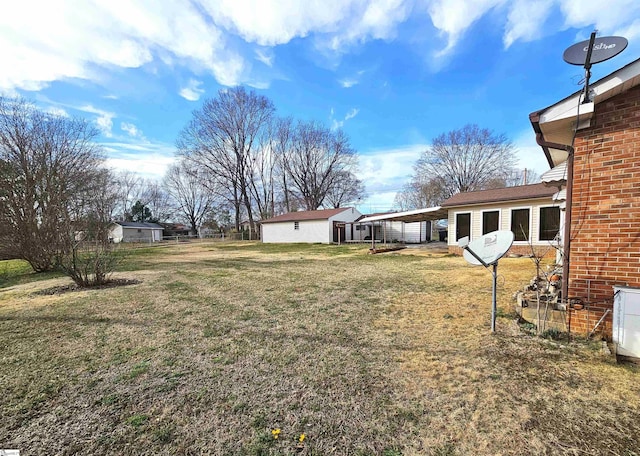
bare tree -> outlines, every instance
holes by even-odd
[[[365,193],[365,188],[363,182],[356,177],[352,172],[346,171],[341,171],[337,175],[333,185],[328,190],[325,201],[322,205],[334,208],[344,207],[347,204],[358,201],[364,197]]]
[[[299,195],[307,210],[317,210],[323,203],[327,195],[334,186],[339,185],[341,176],[355,168],[356,164],[356,154],[350,145],[347,137],[341,130],[333,131],[315,122],[299,122],[295,128],[290,151],[284,158],[284,168],[290,179],[292,189]]]
[[[250,193],[257,209],[261,220],[267,219],[273,217],[275,210],[276,192],[277,164],[278,160],[274,148],[274,144],[272,140],[275,134],[274,127],[272,124],[269,128],[265,129],[261,138],[259,147],[254,148],[250,162],[251,168],[251,179],[248,180]]]
[[[86,287],[102,285],[108,282],[120,259],[109,240],[108,226],[119,200],[119,189],[115,178],[109,170],[100,168],[90,183],[78,197],[78,204],[74,206],[73,223],[72,228],[60,234],[62,247],[57,255],[56,265],[79,286]]]
[[[290,116],[286,118],[277,118],[272,124],[271,149],[276,160],[276,166],[275,170],[281,185],[281,193],[284,212],[290,212],[293,210],[292,203],[292,193],[289,188],[288,177],[285,164],[287,161],[292,147],[293,135],[294,133],[293,120]]]
[[[142,187],[143,180],[141,176],[131,171],[122,171],[114,175],[119,187],[118,210],[118,217],[122,220],[127,220],[131,218],[131,212],[133,204],[137,201],[141,199]]]
[[[446,186],[438,178],[422,181],[414,177],[410,182],[406,184],[401,191],[397,193],[394,202],[394,206],[401,210],[408,210],[426,208],[440,205],[447,197],[445,192]]]
[[[206,100],[201,110],[194,111],[192,120],[182,132],[177,142],[179,153],[206,170],[217,181],[219,186],[227,191],[227,199],[232,202],[236,215],[236,230],[240,225],[241,206],[246,212],[250,226],[254,226],[253,210],[250,183],[253,178],[253,166],[252,161],[259,137],[271,118],[275,108],[269,99],[252,91],[246,91],[242,86],[229,89],[221,90],[215,98]]]
[[[147,221],[151,221],[157,223],[165,222],[171,219],[173,215],[173,210],[169,193],[165,189],[158,181],[151,179],[146,179],[141,182],[142,187],[139,201],[149,210],[152,215]]]
[[[498,180],[506,180],[512,173],[516,162],[515,149],[509,140],[502,134],[496,134],[487,129],[483,129],[475,125],[466,125],[461,129],[442,134],[435,138],[430,148],[425,150],[415,166],[416,173],[420,181],[426,182],[435,179],[443,185],[443,194],[447,197],[457,193],[484,189]]]
[[[183,160],[171,166],[168,170],[165,177],[165,183],[168,193],[171,197],[176,207],[178,214],[186,219],[190,225],[192,234],[197,234],[199,226],[206,220],[211,217],[215,202],[215,197],[203,183],[204,176],[191,162]]]
[[[73,230],[73,215],[77,212],[76,207],[82,204],[81,196],[97,178],[102,160],[101,150],[92,142],[99,132],[85,121],[47,114],[36,109],[32,104],[20,99],[9,99],[0,97],[0,160],[2,164],[2,178],[0,182],[0,223],[4,228],[3,249],[11,256],[26,260],[38,272],[52,269],[56,258],[65,246],[61,239]]]

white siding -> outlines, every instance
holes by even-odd
[[[111,225],[110,230],[109,236],[113,241],[114,243],[118,243],[122,242],[123,238],[123,231],[122,226],[118,225]]]
[[[290,221],[271,223],[266,223],[262,225],[262,241],[265,243],[331,243],[333,235],[332,224],[328,219],[322,220],[297,221],[299,229],[295,230],[295,221]]]
[[[529,209],[530,213],[530,237],[532,245],[548,245],[550,241],[540,241],[539,237],[540,207],[559,206],[549,198],[535,200],[519,201],[462,207],[451,208],[448,212],[448,245],[457,245],[456,234],[456,214],[463,213],[471,213],[471,240],[479,238],[482,234],[482,213],[486,211],[496,210],[500,210],[499,221],[499,230],[511,230],[511,209]],[[516,241],[513,245],[528,245],[527,241]]]
[[[343,211],[327,219],[313,220],[288,221],[265,223],[262,224],[262,242],[267,243],[332,243],[334,239],[334,222],[352,222],[362,216],[355,208],[345,208]],[[345,228],[344,236],[349,240],[350,234],[350,230],[348,224]],[[296,223],[298,224],[298,229],[295,229]]]

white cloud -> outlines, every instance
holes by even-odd
[[[430,5],[428,9],[433,25],[447,38],[447,45],[443,49],[436,53],[436,57],[443,57],[450,53],[464,33],[472,24],[493,8],[505,2],[507,0],[477,0],[473,1],[463,0],[435,0]]]
[[[303,2],[296,0],[249,0],[241,2],[234,0],[206,0],[201,3],[217,24],[247,41],[264,46],[273,46],[287,43],[295,38],[303,38],[314,34],[321,35],[321,41],[331,49],[338,50],[346,44],[361,42],[371,39],[389,39],[395,36],[397,25],[405,20],[410,14],[414,0],[310,0]]]
[[[360,154],[359,161],[359,169],[356,176],[366,184],[367,198],[361,205],[366,211],[386,211],[392,208],[395,196],[410,179],[413,174],[413,165],[428,145],[424,144],[415,144],[401,147],[377,150]]]
[[[171,145],[163,143],[151,142],[143,140],[137,140],[132,138],[129,142],[125,141],[115,142],[105,142],[101,144],[107,155],[106,163],[108,167],[118,170],[135,172],[144,176],[158,179],[163,177],[166,172],[167,168],[177,160],[174,153],[175,148]]]
[[[506,30],[503,37],[503,41],[505,48],[510,47],[516,40],[531,41],[542,36],[543,29],[541,26],[545,21],[551,12],[555,0],[538,0],[534,1],[528,0],[515,0],[508,14]]]
[[[46,112],[52,115],[59,117],[69,117],[69,115],[66,110],[63,109],[58,107],[52,106],[50,106],[50,107],[46,109]]]
[[[245,70],[244,59],[228,47],[224,35],[198,7],[187,0],[157,3],[146,0],[126,2],[110,2],[90,1],[82,2],[25,0],[6,5],[0,18],[0,46],[3,50],[3,70],[0,74],[0,87],[37,90],[56,80],[75,78],[96,80],[100,78],[100,72],[111,67],[137,68],[153,61],[156,56],[165,55],[181,63],[209,70],[222,85],[235,85],[240,81]]]
[[[188,83],[185,87],[181,88],[179,92],[179,95],[186,99],[190,101],[197,101],[205,91],[204,89],[200,88],[202,82],[195,79],[190,79]]]
[[[355,79],[351,79],[347,78],[348,79],[343,79],[338,81],[344,89],[345,88],[349,88],[359,83],[359,81]]]
[[[333,108],[330,109],[330,115],[331,129],[334,130],[344,127],[345,122],[355,117],[359,113],[359,109],[355,108],[350,109],[342,120],[338,120],[333,117],[335,113]]]
[[[121,122],[120,126],[122,131],[125,131],[130,137],[144,139],[144,136],[141,130],[140,130],[132,123],[125,122]]]
[[[350,109],[345,116],[345,121],[354,118],[359,113],[359,109],[355,108]]]
[[[595,26],[601,33],[608,34],[612,32],[616,29],[629,23],[640,16],[640,3],[636,0],[618,0],[605,4],[601,2],[593,1],[590,2],[582,0],[556,0],[563,14],[566,27],[582,28],[583,27]]]
[[[261,49],[256,49],[255,53],[256,55],[256,59],[268,66],[271,67],[273,66],[274,57],[275,57],[273,52],[271,49],[267,48],[263,48]]]
[[[640,35],[640,20],[637,19],[640,14],[640,3],[636,0],[618,0],[605,5],[601,2],[578,0],[516,0],[509,8],[508,19],[503,40],[506,48],[518,40],[531,41],[541,37],[545,22],[548,18],[559,13],[564,22],[563,28],[574,28],[578,29],[592,27],[598,30],[601,35],[615,34],[631,38]],[[583,39],[589,39],[587,34]]]
[[[246,82],[266,87],[268,82],[251,73],[251,62],[255,59],[270,67],[274,65],[273,46],[304,38],[311,40],[321,52],[338,56],[353,46],[372,40],[393,40],[402,22],[426,15],[447,43],[436,53],[437,57],[449,56],[469,28],[490,11],[502,14],[505,28],[503,39],[506,48],[517,41],[537,39],[551,17],[559,18],[565,28],[597,27],[602,33],[622,32],[630,38],[640,36],[640,2],[636,0],[618,0],[605,4],[595,1],[573,0],[309,0],[174,0],[170,2],[154,2],[150,0],[131,0],[126,2],[49,0],[23,0],[4,5],[0,21],[0,47],[3,51],[3,68],[0,74],[0,90],[20,89],[38,91],[54,81],[76,79],[99,81],[109,80],[104,74],[115,68],[146,68],[157,71],[156,64],[185,67],[198,73],[209,72],[222,85],[231,86]],[[261,48],[250,47],[252,55],[241,55],[238,38]],[[356,77],[346,77],[339,81],[344,87],[351,87],[360,80]],[[197,92],[193,90],[186,95],[194,100]]]
[[[109,138],[113,136],[112,130],[113,126],[113,118],[116,117],[115,113],[110,112],[106,111],[96,108],[91,105],[85,105],[74,109],[76,109],[85,112],[98,115],[94,120],[98,128],[104,136]]]

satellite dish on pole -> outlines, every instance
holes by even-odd
[[[469,243],[469,238],[465,237],[459,240],[459,246],[464,249],[463,256],[468,263],[475,265],[481,265],[487,268],[493,265],[492,272],[493,279],[492,296],[492,315],[491,330],[495,333],[495,327],[497,304],[497,270],[498,260],[503,257],[512,245],[514,238],[513,232],[505,230],[501,230],[488,233]]]

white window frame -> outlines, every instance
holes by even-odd
[[[481,234],[484,229],[484,225],[483,227],[484,219],[484,213],[487,212],[498,212],[498,230],[500,230],[502,225],[501,226],[502,218],[502,211],[499,207],[494,209],[484,209],[480,211],[480,232]]]
[[[464,211],[454,212],[453,225],[453,236],[451,236],[455,246],[458,242],[457,235],[457,216],[460,214],[469,214],[469,240],[472,241],[473,227],[473,210],[466,210]]]
[[[538,242],[534,239],[537,237],[537,233],[532,232],[533,207],[534,206],[517,206],[515,207],[509,207],[508,224],[509,230],[511,230],[512,220],[512,213],[514,210],[529,209],[529,239],[525,241],[515,241],[514,239],[514,244],[519,245],[526,245],[530,242]]]

